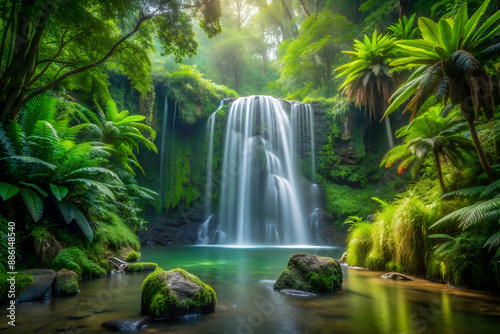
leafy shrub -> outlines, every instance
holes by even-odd
[[[101,277],[107,274],[106,270],[102,268],[98,265],[92,261],[88,259],[84,252],[78,248],[74,247],[70,247],[62,250],[58,253],[56,257],[52,263],[51,267],[54,271],[58,271],[64,268],[73,271],[77,273],[80,279],[87,277]]]

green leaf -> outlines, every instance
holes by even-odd
[[[55,184],[50,183],[50,188],[52,192],[58,201],[61,201],[68,193],[68,188],[63,186],[53,185]]]
[[[91,241],[93,240],[93,232],[87,219],[83,213],[78,209],[76,209],[75,219],[74,219],[80,228],[80,229],[88,240]]]
[[[56,202],[56,203],[60,210],[62,216],[66,223],[69,224],[74,218],[74,209],[76,209],[75,205],[70,201],[66,199],[60,200],[62,201]]]
[[[57,168],[58,167],[54,165],[37,158],[29,156],[24,156],[15,155],[0,159],[1,160],[14,160],[27,164],[37,164],[43,166],[52,170],[56,170]]]
[[[43,202],[39,195],[34,191],[28,188],[19,188],[19,192],[21,195],[26,206],[32,217],[35,222],[38,222],[41,218],[43,214]]]
[[[120,121],[115,123],[116,126],[121,125],[133,122],[138,122],[142,121],[146,118],[145,116],[137,115],[132,115],[134,116],[129,116]]]
[[[450,55],[447,50],[444,49],[438,46],[434,47],[434,49],[436,52],[441,58],[446,60],[447,59],[451,56]]]
[[[439,22],[438,27],[439,25],[439,30],[443,40],[443,43],[448,54],[450,54],[457,50],[458,44],[456,46],[453,39],[454,35],[452,28],[449,23],[446,19],[442,18]],[[449,56],[443,59],[446,59],[450,56],[448,55]],[[437,45],[434,49],[435,51],[436,49]],[[441,55],[442,54],[438,52],[438,54],[440,54]],[[458,37],[457,40],[458,42]]]
[[[67,224],[69,224],[74,220],[78,225],[82,231],[89,241],[93,241],[93,232],[89,224],[87,219],[83,213],[74,205],[74,203],[66,199],[64,199],[56,203],[58,206],[63,217]]]
[[[19,183],[26,186],[30,187],[36,190],[42,195],[45,197],[49,196],[48,195],[47,192],[46,192],[41,188],[38,185],[24,182],[22,181],[19,182]]]
[[[420,17],[418,21],[418,25],[424,39],[432,42],[439,46],[442,46],[442,41],[439,33],[439,29],[437,24],[433,21],[429,19],[424,17]]]
[[[98,190],[106,195],[113,200],[115,200],[115,198],[114,194],[110,188],[105,184],[101,182],[93,180],[81,178],[77,178],[75,179],[70,179],[66,181],[69,182],[74,182],[83,183],[87,185],[89,187],[94,187],[98,189]]]
[[[6,201],[17,194],[20,188],[15,185],[3,182],[0,182],[0,196],[2,197],[3,201]]]
[[[465,29],[466,37],[472,33],[476,27],[479,21],[479,20],[486,10],[486,8],[490,2],[490,0],[484,0],[483,3],[470,18],[466,25],[465,24]]]
[[[497,11],[496,13],[487,19],[474,35],[470,41],[468,41],[467,40],[469,48],[481,43],[477,40],[481,39],[481,41],[487,40],[487,38],[490,38],[494,37],[494,35],[498,33],[498,26],[494,28],[492,32],[485,38],[481,38],[483,34],[497,21],[500,19],[500,11]]]
[[[468,46],[468,45],[471,40],[471,38],[476,27],[479,22],[480,19],[484,13],[490,1],[491,0],[485,0],[479,8],[471,17],[468,21],[465,27],[464,36],[464,41],[462,45],[466,50]]]
[[[458,44],[460,40],[464,36],[465,32],[466,25],[468,20],[467,7],[467,3],[465,2],[461,7],[455,16],[455,20],[453,30],[453,34],[456,40],[451,41],[457,45],[454,45],[454,50],[448,49],[448,53],[452,53],[457,50],[458,50],[459,45]]]

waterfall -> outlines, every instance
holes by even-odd
[[[314,181],[316,169],[315,160],[315,152],[314,131],[314,127],[313,112],[312,107],[310,104],[306,104],[305,106],[309,124],[309,138],[310,142],[311,164],[311,176]]]
[[[166,134],[168,114],[168,99],[166,95],[165,94],[164,109],[161,132],[162,131],[161,145],[160,156],[160,166],[159,177],[160,189],[160,193],[163,199],[163,178],[165,162],[166,139]]]
[[[311,178],[314,179],[316,170],[315,157],[314,126],[313,113],[311,104],[302,104],[294,103],[291,107],[291,121],[292,125],[291,127],[292,149],[294,156],[294,163],[298,166],[300,166],[300,160],[306,157],[306,152],[310,151],[310,158]]]
[[[216,111],[212,113],[207,122],[207,131],[209,134],[209,144],[208,148],[207,169],[207,180],[205,193],[206,199],[206,217],[210,216],[212,212],[212,200],[213,196],[212,192],[213,182],[213,148],[214,130],[216,113],[222,108],[224,104],[224,100],[222,100],[219,106]]]
[[[198,231],[198,235],[197,244],[202,245],[207,245],[210,243],[209,230],[209,226],[210,220],[212,217],[213,216],[209,216],[203,224],[202,223]]]
[[[245,98],[239,98],[233,102],[227,114],[226,135],[223,160],[218,234],[220,243],[223,235],[224,243],[242,245],[271,244],[306,244],[310,241],[303,202],[299,197],[300,192],[293,151],[294,143],[291,122],[280,101],[267,96],[253,96]]]

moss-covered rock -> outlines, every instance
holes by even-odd
[[[52,288],[54,296],[59,296],[70,295],[78,293],[79,289],[78,280],[78,275],[73,271],[66,269],[62,269],[57,272]]]
[[[101,277],[106,275],[107,271],[99,266],[99,265],[88,259],[84,252],[78,248],[74,247],[72,247],[61,250],[53,261],[51,266],[53,270],[58,271],[62,269],[67,269],[73,271],[77,274],[79,278],[92,277]]]
[[[317,293],[334,291],[342,288],[343,276],[341,267],[339,262],[329,257],[320,257],[308,254],[295,254],[290,259],[287,267],[280,276],[274,285],[274,289],[278,290],[287,289],[292,289]]]
[[[137,261],[140,257],[140,253],[135,251],[131,251],[127,254],[126,259],[126,261],[129,262],[133,262]]]
[[[125,270],[129,272],[149,271],[157,270],[158,266],[156,263],[138,262],[139,263],[134,263],[128,264],[128,265]]]
[[[142,312],[150,315],[154,320],[173,319],[192,314],[205,314],[214,311],[217,299],[214,290],[209,286],[205,284],[197,277],[181,269],[176,269],[168,271],[158,268],[155,272],[151,273],[144,281],[142,285],[142,296],[141,302]]]
[[[52,298],[52,291],[51,287],[55,279],[56,274],[53,270],[43,269],[35,269],[31,270],[25,271],[21,273],[32,277],[32,282],[26,287],[24,291],[18,294],[16,300],[18,302],[27,302],[31,301],[48,299]]]
[[[3,303],[9,300],[8,293],[11,288],[11,280],[7,280],[14,275],[9,275],[5,272],[0,272],[0,303]],[[17,294],[19,294],[27,289],[34,281],[33,277],[30,275],[22,273],[18,273],[15,277],[15,289]]]

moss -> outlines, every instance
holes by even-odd
[[[130,251],[127,255],[126,257],[126,261],[128,262],[132,262],[137,261],[140,257],[141,256],[139,252],[134,251]]]
[[[127,266],[126,271],[133,272],[145,271],[149,271],[156,270],[158,267],[159,266],[155,263],[151,263],[140,262],[136,263],[132,263]]]
[[[16,286],[16,296],[23,291],[34,281],[32,276],[23,273],[19,273],[15,275],[16,279],[15,288]],[[6,280],[12,276],[4,272],[0,272],[0,303],[5,303],[8,299],[8,292],[10,289],[10,283]]]
[[[285,289],[293,289],[315,293],[326,292],[341,289],[343,280],[342,270],[339,263],[333,259],[323,258],[318,258],[322,261],[321,265],[313,269],[313,267],[309,267],[299,258],[305,254],[299,254],[292,256],[287,267],[280,276],[274,285],[274,289],[280,290]]]
[[[66,295],[78,293],[79,289],[78,280],[78,276],[72,273],[68,270],[63,270],[56,274],[55,280],[53,284],[53,293],[56,295]]]
[[[99,262],[99,266],[104,269],[108,274],[111,270],[109,260],[105,259],[101,259]]]
[[[181,269],[176,269],[168,271],[158,268],[143,281],[142,288],[141,304],[142,312],[152,315],[156,320],[161,319],[171,319],[190,314],[205,314],[213,311],[217,300],[214,290],[209,286],[205,284],[197,277]],[[202,288],[197,292],[193,298],[180,301],[174,291],[169,288],[166,283],[168,276],[177,271],[186,279]]]
[[[84,252],[78,248],[74,247],[70,247],[62,250],[58,253],[51,266],[52,270],[58,271],[64,268],[73,271],[77,274],[79,278],[94,277],[101,277],[107,274],[106,270],[102,268],[94,262],[88,259]]]
[[[366,217],[376,211],[380,204],[372,200],[373,194],[373,190],[369,188],[360,189],[351,187],[347,185],[341,185],[330,182],[323,179],[320,184],[325,191],[327,200],[326,203],[325,208],[327,212],[334,216],[339,216],[344,217],[356,215]]]

